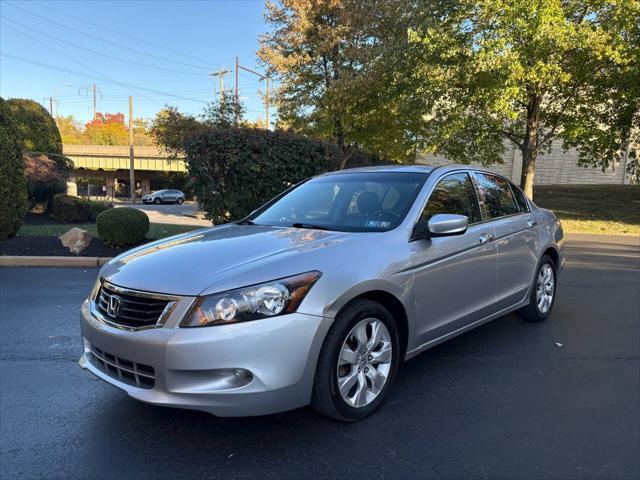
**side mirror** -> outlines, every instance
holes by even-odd
[[[436,214],[430,218],[428,222],[420,222],[416,227],[413,237],[415,239],[422,239],[445,236],[460,235],[465,233],[468,227],[468,217],[463,215],[451,214]]]

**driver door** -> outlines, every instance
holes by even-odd
[[[482,222],[477,194],[468,172],[456,172],[446,175],[438,181],[422,213],[422,220],[427,222],[432,215],[443,213],[464,215],[468,217],[469,227],[464,234],[415,241],[411,243],[414,272],[414,298],[417,322],[416,329],[418,344],[422,345],[469,325],[493,313],[496,291],[497,269],[497,248],[493,238],[495,234],[489,224]]]

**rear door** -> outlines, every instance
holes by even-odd
[[[474,178],[478,187],[484,217],[489,220],[495,232],[497,248],[497,257],[498,267],[496,289],[496,306],[498,311],[511,306],[524,299],[532,282],[534,272],[538,262],[537,253],[539,249],[539,231],[527,201],[523,193],[503,177],[483,172],[474,172]]]
[[[492,240],[493,231],[491,226],[482,220],[479,202],[469,172],[456,172],[448,174],[439,179],[422,213],[422,218],[425,222],[433,215],[441,213],[459,214],[468,216],[469,226],[465,234],[414,241],[411,245],[414,270],[414,286],[415,308],[418,320],[416,328],[418,344],[424,344],[468,325],[492,313],[495,301],[496,273],[497,266],[496,245]]]

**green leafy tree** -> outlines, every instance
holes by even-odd
[[[245,108],[241,101],[236,101],[235,95],[229,92],[224,92],[221,97],[208,104],[201,116],[202,122],[208,126],[228,127],[235,126],[237,117],[239,123],[244,120],[245,112]]]
[[[158,112],[151,125],[150,132],[156,143],[170,154],[176,156],[184,153],[184,145],[187,138],[194,132],[205,127],[203,123],[192,115],[181,113],[176,107],[168,106]]]
[[[315,2],[300,0],[286,0],[278,4],[267,2],[266,20],[271,30],[262,36],[258,56],[278,82],[274,97],[278,110],[277,128],[296,132],[334,141],[342,151],[341,169],[352,162],[360,148],[379,156],[403,161],[415,159],[416,138],[408,123],[413,118],[403,114],[411,94],[397,83],[398,70],[402,70],[398,62],[406,59],[407,31],[411,17],[411,2],[390,0],[323,0]]]
[[[62,154],[62,142],[60,133],[54,120],[44,107],[35,101],[27,99],[19,99],[16,98],[5,101],[9,110],[18,135],[20,139],[23,151],[32,151],[56,154]]]
[[[245,117],[245,108],[242,102],[236,102],[235,95],[225,92],[222,99],[218,99],[208,104],[200,115],[196,116],[179,112],[176,107],[168,106],[158,112],[150,126],[149,132],[157,144],[173,155],[184,154],[184,145],[189,136],[199,130],[210,127],[218,127],[227,128],[235,125],[237,113],[240,126],[254,126],[246,123]]]
[[[606,168],[629,142],[629,134],[638,117],[638,93],[637,32],[639,16],[638,2],[532,0],[455,0],[444,2],[420,1],[416,25],[410,31],[407,55],[414,68],[410,82],[423,107],[412,114],[418,118],[416,136],[425,147],[460,162],[478,161],[487,164],[496,162],[508,141],[521,150],[523,161],[521,184],[527,194],[532,197],[536,158],[550,149],[554,138],[565,139],[565,146],[577,146],[583,163]],[[627,84],[635,81],[636,87],[628,91]]]
[[[27,210],[27,196],[26,179],[24,173],[24,164],[21,146],[15,125],[9,107],[4,99],[0,98],[0,242],[16,234],[22,223]]]

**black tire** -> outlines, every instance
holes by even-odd
[[[153,202],[154,204],[159,205],[162,203],[161,199],[157,197],[156,197]]]
[[[557,295],[557,272],[555,263],[551,257],[544,255],[541,259],[538,265],[531,289],[530,297],[530,301],[528,305],[516,311],[516,315],[526,322],[541,322],[546,320],[552,312]],[[543,313],[538,307],[536,296],[538,278],[544,265],[549,265],[553,273],[554,284],[553,287],[553,293],[550,306],[547,311]]]
[[[373,301],[363,299],[355,301],[347,306],[338,314],[325,339],[319,356],[313,389],[311,406],[318,412],[339,421],[352,422],[363,419],[375,411],[383,401],[395,378],[400,358],[400,341],[397,327],[391,314],[381,305]],[[377,397],[368,405],[358,408],[351,407],[343,400],[338,389],[337,369],[340,352],[346,338],[356,324],[368,317],[374,318],[383,322],[389,332],[392,348],[392,356],[390,369],[386,382]]]
[[[184,203],[184,199],[180,198],[179,197],[176,201],[176,202],[178,205],[182,205]]]

